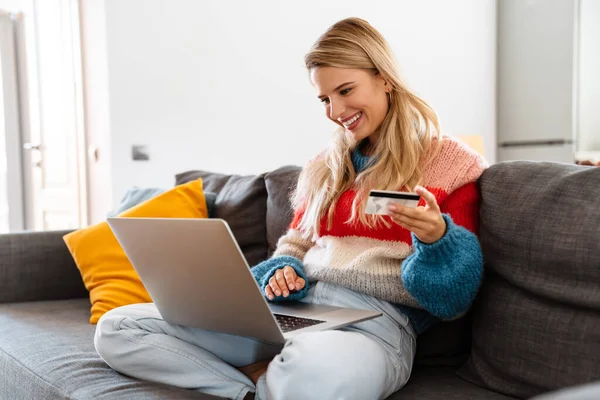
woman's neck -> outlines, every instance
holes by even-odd
[[[369,157],[373,154],[375,147],[368,139],[363,139],[365,140],[362,140],[359,146],[360,153],[365,156]]]

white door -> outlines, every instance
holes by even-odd
[[[17,54],[14,30],[13,15],[6,12],[0,11],[0,233],[23,230],[25,223],[24,218],[23,195],[20,143],[20,124],[19,101],[17,79]]]
[[[20,22],[20,51],[29,58],[20,65],[26,70],[28,99],[24,107],[29,125],[23,128],[23,172],[25,180],[26,216],[26,228],[36,230],[73,229],[87,225],[87,209],[83,117],[78,12],[76,0],[46,0],[33,2],[32,14],[26,14]]]

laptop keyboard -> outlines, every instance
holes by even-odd
[[[296,330],[326,322],[320,320],[297,317],[285,315],[277,314],[273,314],[275,317],[278,324],[283,332],[287,332]]]

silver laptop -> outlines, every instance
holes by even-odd
[[[112,230],[147,290],[164,320],[170,323],[256,338],[274,343],[284,343],[286,339],[305,332],[338,328],[379,316],[381,313],[369,310],[350,309],[296,302],[268,303],[251,273],[249,266],[227,223],[220,219],[131,218],[107,218]]]

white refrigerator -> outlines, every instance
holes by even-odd
[[[576,60],[578,1],[566,0],[526,1],[520,0],[503,0],[498,2],[498,70],[497,161],[522,160],[549,161],[573,163],[575,155]]]

